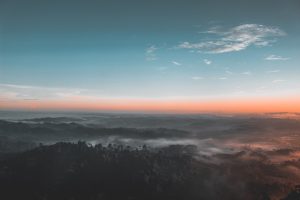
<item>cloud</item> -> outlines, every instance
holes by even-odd
[[[279,70],[269,70],[271,71],[267,71],[267,73],[277,73],[281,71]]]
[[[257,89],[260,90],[268,89],[267,88],[267,86],[261,86]]]
[[[178,45],[177,48],[186,49],[193,49],[199,52],[210,53],[214,54],[225,53],[243,50],[251,46],[261,47],[269,45],[275,42],[277,37],[286,35],[286,33],[280,29],[275,27],[266,26],[257,24],[244,24],[229,29],[224,31],[218,28],[211,29],[205,32],[218,38],[210,40],[196,43],[184,42]]]
[[[232,75],[234,73],[228,70],[224,71],[226,72],[226,74]]]
[[[209,65],[213,62],[211,60],[205,59],[204,58],[203,62],[208,65]]]
[[[225,77],[221,77],[217,79],[221,80],[227,80],[229,78]]]
[[[272,61],[283,61],[291,59],[289,58],[276,55],[270,55],[266,57],[265,60]]]
[[[147,62],[148,61],[152,61],[157,60],[157,56],[155,52],[159,49],[155,46],[153,45],[147,48],[145,54]]]
[[[286,81],[287,80],[279,79],[275,79],[277,80],[273,80],[272,83],[276,84],[277,83],[281,83]]]
[[[243,75],[251,75],[253,74],[249,71],[245,71],[245,72],[240,73]]]
[[[191,78],[196,81],[198,80],[202,80],[203,78],[204,77],[195,76]]]
[[[182,64],[176,61],[172,61],[173,64],[177,66],[181,66]]]
[[[26,85],[4,84],[0,84],[0,91],[1,97],[2,97],[8,100],[47,100],[66,99],[75,97],[86,96],[88,95],[84,95],[89,91],[85,89],[71,88],[58,88],[48,87],[32,86]]]

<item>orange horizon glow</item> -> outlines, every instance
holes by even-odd
[[[149,112],[181,113],[195,113],[212,112],[235,113],[255,113],[278,112],[300,112],[300,97],[278,98],[249,98],[213,100],[166,100],[134,99],[89,99],[73,98],[61,100],[13,100],[0,102],[0,109],[9,110],[32,110],[36,111],[43,110],[63,110],[68,111],[72,110],[77,111],[116,111]]]

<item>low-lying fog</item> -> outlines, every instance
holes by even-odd
[[[248,183],[254,183],[255,187],[262,184],[271,199],[279,199],[287,195],[295,185],[300,184],[300,122],[298,113],[274,113],[262,115],[155,115],[129,114],[95,114],[73,113],[42,113],[0,112],[0,153],[20,152],[35,148],[41,143],[46,145],[61,142],[71,142],[84,141],[93,146],[100,143],[105,146],[110,144],[127,146],[140,149],[144,144],[151,151],[174,145],[189,145],[192,150],[192,155],[198,162],[210,164],[218,168],[223,177],[215,177],[210,181],[216,184],[226,185],[234,183],[241,187],[238,193],[242,193]],[[251,189],[250,192],[244,192],[246,196],[252,194]]]
[[[0,114],[0,133],[1,141],[8,143],[39,143],[50,144],[61,141],[69,141],[74,142],[82,140],[94,145],[98,143],[107,144],[121,144],[135,147],[139,147],[145,144],[150,147],[159,147],[177,144],[197,146],[199,154],[208,155],[219,153],[235,152],[244,149],[253,149],[270,150],[286,148],[293,149],[298,149],[300,138],[300,121],[294,116],[300,116],[298,113],[270,113],[263,115],[215,115],[211,114],[195,115],[164,115],[130,114],[108,114],[86,113],[45,113],[31,112],[6,112],[2,111]],[[5,147],[1,147],[2,151],[5,151]]]

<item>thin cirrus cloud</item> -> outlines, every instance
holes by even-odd
[[[267,71],[267,73],[277,73],[281,71],[279,70],[269,70],[271,71]]]
[[[277,80],[274,80],[271,82],[275,84],[285,82],[287,80],[279,79],[275,79]]]
[[[0,84],[0,94],[1,99],[6,100],[48,100],[67,99],[75,97],[79,97],[81,96],[88,97],[87,93],[91,92],[85,89],[69,88],[56,88],[48,87],[32,86],[26,85],[4,84]]]
[[[195,76],[191,78],[196,81],[201,80],[204,78],[199,76]]]
[[[212,61],[207,59],[204,59],[203,62],[207,65],[213,64],[212,63]]]
[[[178,45],[177,48],[195,50],[199,52],[216,54],[240,51],[252,46],[260,47],[267,46],[275,42],[277,37],[286,35],[286,33],[280,29],[276,27],[267,26],[263,25],[255,24],[243,24],[226,30],[221,30],[221,27],[216,28],[214,27],[204,33],[218,38],[216,39],[211,39],[211,40],[194,43],[188,42],[184,42]]]
[[[227,70],[226,71],[225,70],[226,74],[232,75],[235,74],[231,71]]]
[[[181,66],[182,64],[176,61],[172,61],[173,64],[177,66]]]
[[[149,46],[151,47],[146,48],[145,52],[145,56],[147,61],[153,61],[157,60],[156,50],[157,52],[158,48],[154,45]]]
[[[265,60],[272,61],[283,61],[291,59],[289,58],[276,55],[270,55],[266,57]]]
[[[244,71],[246,72],[243,72],[240,74],[245,75],[252,75],[252,72],[248,71]]]

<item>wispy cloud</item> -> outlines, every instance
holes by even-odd
[[[204,59],[203,62],[208,65],[212,64],[212,61],[207,59]]]
[[[251,46],[263,47],[269,45],[274,42],[275,42],[277,37],[286,35],[286,33],[277,27],[273,27],[256,24],[244,24],[225,30],[221,30],[219,27],[211,29],[205,32],[207,34],[213,35],[219,38],[206,41],[196,43],[184,42],[178,45],[177,48],[188,49],[193,49],[199,52],[212,53],[214,54],[231,52],[243,50]]]
[[[276,55],[270,55],[266,57],[265,60],[272,61],[283,61],[291,59],[289,58]]]
[[[245,75],[252,75],[252,72],[248,71],[244,71],[246,72],[243,72],[240,74]]]
[[[195,76],[191,78],[196,81],[198,80],[202,80],[204,78],[199,76]]]
[[[271,71],[267,71],[267,73],[277,73],[281,71],[279,70],[269,70]]]
[[[229,78],[225,77],[220,77],[217,79],[222,80],[227,80]]]
[[[232,75],[234,73],[228,70],[224,71],[226,72],[226,74]]]
[[[151,46],[146,49],[145,56],[147,61],[152,61],[157,60],[157,56],[155,52],[159,49],[154,45]]]
[[[261,86],[259,87],[258,87],[255,91],[259,93],[264,92],[266,92],[264,91],[268,88],[265,86]]]
[[[277,83],[281,83],[286,81],[287,80],[279,79],[275,79],[277,80],[273,80],[272,83],[276,84]]]
[[[73,88],[61,88],[47,87],[33,86],[25,85],[5,84],[0,84],[0,91],[1,97],[9,100],[37,100],[66,99],[74,97],[85,96],[89,93],[89,91],[85,89]]]
[[[181,66],[182,64],[176,61],[172,61],[173,64],[177,66]]]

